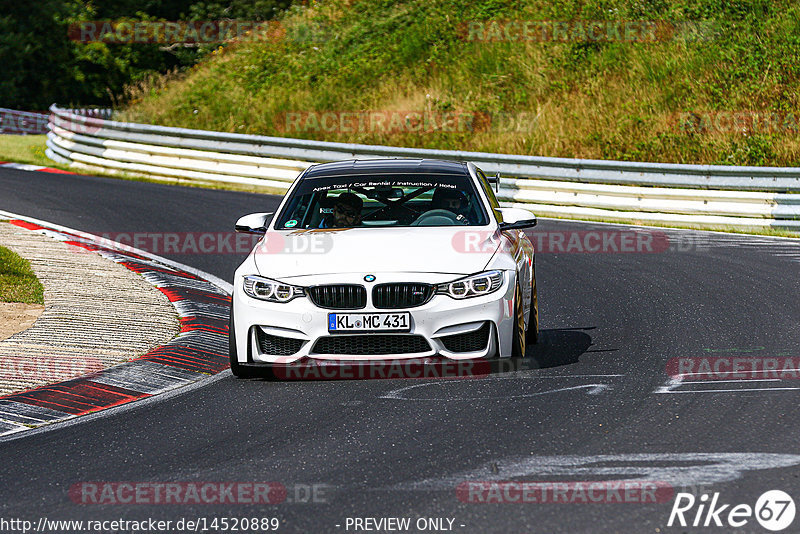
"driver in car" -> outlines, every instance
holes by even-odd
[[[352,227],[358,224],[363,206],[363,200],[357,195],[350,192],[344,192],[337,197],[334,205],[332,214],[324,217],[320,223],[319,228],[339,228]]]
[[[451,212],[456,215],[456,220],[465,225],[468,221],[467,215],[469,204],[466,195],[461,191],[454,189],[437,188],[434,192],[432,199],[432,205],[433,209],[443,209]]]

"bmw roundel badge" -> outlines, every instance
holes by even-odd
[[[364,277],[364,281],[368,282],[372,282],[375,281],[376,277],[373,275],[369,274]]]

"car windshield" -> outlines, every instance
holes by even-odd
[[[488,225],[488,219],[482,202],[469,175],[404,175],[322,177],[304,179],[297,185],[276,222],[276,229],[346,228],[356,227],[473,226]]]

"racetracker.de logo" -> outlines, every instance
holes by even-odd
[[[459,111],[410,111],[388,110],[356,111],[305,111],[286,112],[279,115],[277,123],[281,124],[285,133],[304,133],[313,132],[336,133],[376,133],[380,134],[397,133],[471,132],[488,131],[492,124],[492,116],[483,112]]]
[[[254,21],[232,20],[197,21],[156,21],[134,20],[99,20],[75,22],[69,26],[68,35],[70,40],[85,43],[126,44],[136,43],[181,44],[216,44],[232,40],[263,41],[279,41],[289,38],[297,39],[293,32],[287,32],[287,28],[279,21]]]
[[[595,42],[657,43],[678,40],[695,41],[712,39],[716,32],[708,23],[699,21],[629,20],[596,20],[574,19],[572,20],[513,20],[469,21],[459,24],[458,31],[461,39],[468,42],[575,42],[580,43]]]
[[[800,378],[800,357],[732,356],[722,356],[718,357],[682,357],[669,359],[666,366],[666,373],[671,377],[686,380],[729,380],[796,379]]]
[[[485,360],[458,361],[430,359],[414,359],[410,360],[368,361],[363,362],[351,361],[326,361],[304,360],[294,363],[278,364],[273,367],[273,372],[277,378],[284,380],[327,380],[400,379],[438,379],[483,378],[492,373],[491,363]]]
[[[742,134],[797,135],[800,131],[800,113],[792,112],[741,110],[717,110],[709,111],[697,110],[677,113],[671,117],[677,130],[683,133],[694,134],[712,134],[716,133],[725,134]]]
[[[20,379],[52,382],[70,377],[79,376],[99,371],[105,367],[99,359],[82,357],[76,358],[51,357],[45,358],[15,357],[0,358],[0,379]]]
[[[15,111],[11,110],[2,110],[0,113],[0,134],[46,134],[48,130],[47,127],[49,119],[48,115]]]
[[[69,490],[69,497],[75,504],[88,505],[96,504],[101,505],[176,505],[199,504],[276,504],[284,502],[287,498],[287,489],[283,484],[276,482],[81,482],[72,485]]]
[[[471,503],[561,504],[624,503],[665,503],[670,501],[674,494],[673,486],[665,482],[651,481],[567,481],[562,482],[550,481],[546,482],[540,481],[467,481],[459,484],[456,489],[457,498],[462,502]]]
[[[532,241],[535,253],[586,253],[590,254],[623,253],[662,253],[670,250],[670,240],[665,232],[642,230],[633,231],[619,230],[607,230],[605,231],[525,231],[526,236]],[[452,239],[452,247],[459,253],[490,253],[497,249],[499,241],[505,246],[511,246],[500,234],[486,231],[464,230],[455,234]]]
[[[94,245],[113,248],[120,244],[132,250],[137,249],[160,255],[177,254],[247,254],[255,248],[255,254],[325,254],[333,248],[333,238],[329,232],[299,232],[287,235],[272,233],[262,239],[261,235],[226,232],[106,232],[98,235],[99,239],[93,241]]]
[[[324,111],[309,110],[279,113],[276,123],[284,134],[325,133],[335,133],[348,134],[359,133],[382,134],[399,133],[418,134],[498,132],[532,132],[537,128],[540,116],[531,112],[520,112],[516,113],[471,111],[393,110],[354,111],[348,110],[334,110]]]

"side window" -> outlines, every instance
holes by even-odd
[[[477,175],[484,191],[488,199],[497,222],[503,222],[502,214],[499,210],[500,206],[499,202],[496,197],[492,188],[483,172],[479,169],[476,168]]]

